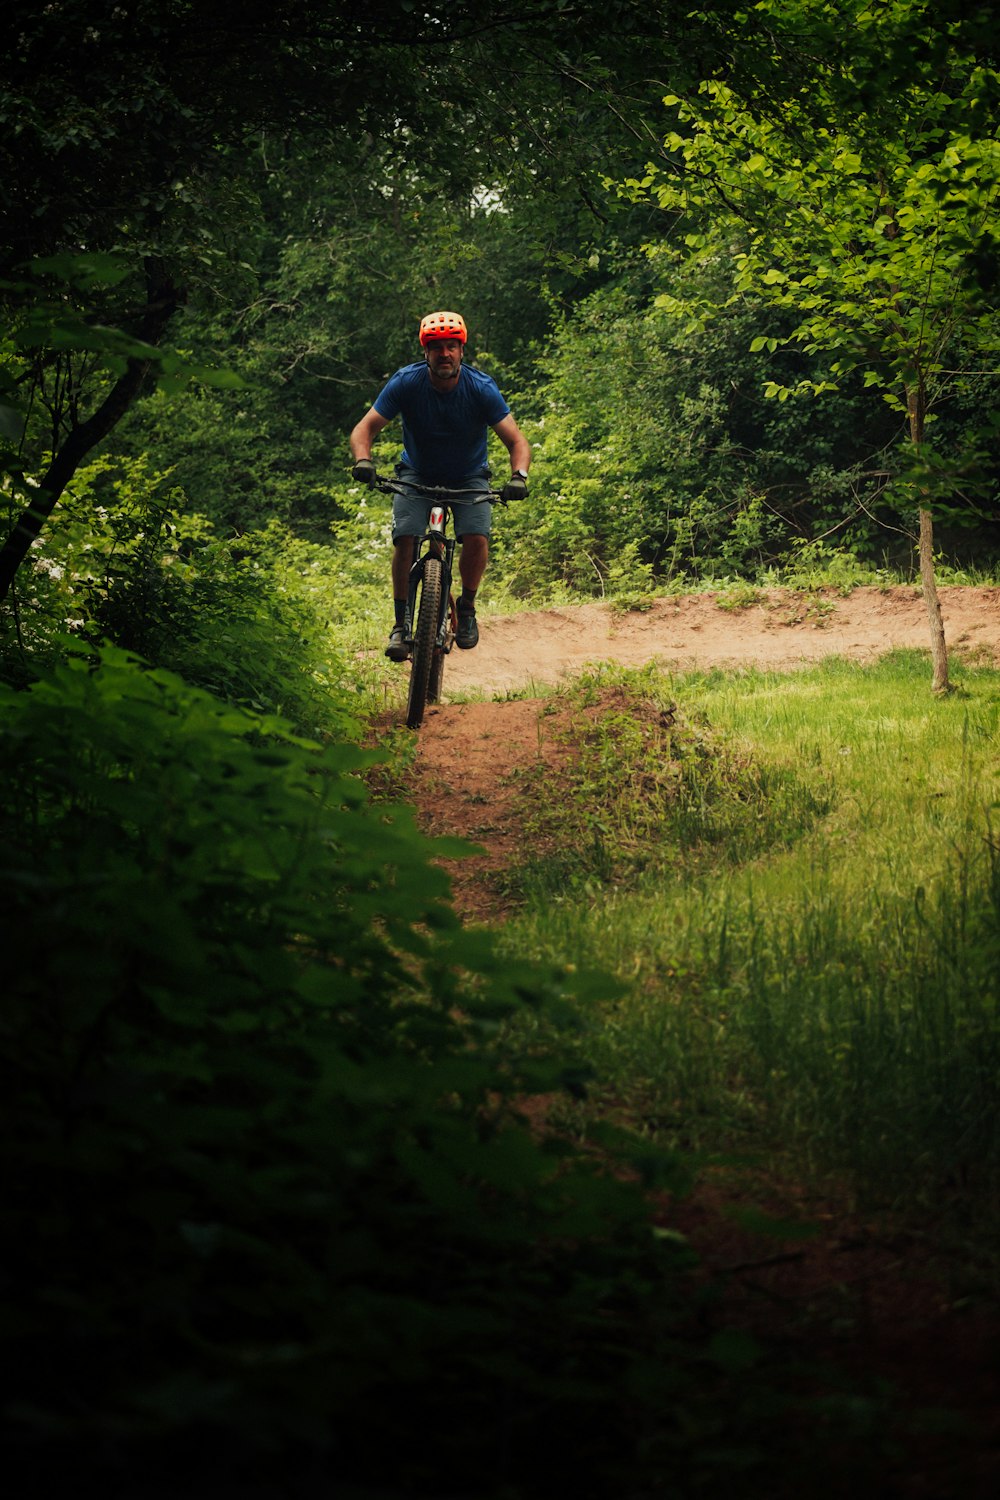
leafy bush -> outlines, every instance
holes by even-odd
[[[105,639],[246,707],[283,714],[308,732],[348,730],[355,694],[329,633],[331,555],[328,548],[296,539],[278,521],[238,538],[218,536],[209,519],[191,512],[183,492],[143,459],[98,460],[77,473],[70,495],[35,548],[17,586],[17,633],[24,659],[18,665],[11,631],[6,642],[7,678],[31,674],[33,665],[60,658],[65,632],[95,644]]]
[[[543,1057],[490,1059],[492,1030],[526,1008],[566,1021],[565,976],[497,957],[487,937],[461,930],[447,903],[447,884],[404,808],[366,802],[358,774],[364,751],[297,740],[283,720],[233,708],[110,647],[94,657],[79,649],[29,691],[2,690],[4,993],[2,1033],[7,1331],[4,1410],[8,1473],[24,1463],[39,1486],[83,1470],[109,1494],[143,1493],[272,1494],[277,1483],[357,1483],[380,1493],[453,1493],[506,1494],[530,1461],[533,1493],[601,1472],[613,1490],[642,1463],[638,1431],[675,1465],[695,1466],[729,1376],[713,1362],[691,1382],[679,1372],[702,1355],[673,1341],[680,1320],[677,1245],[653,1237],[641,1182],[679,1187],[678,1164],[635,1143],[614,1148],[634,1182],[603,1171],[601,1157],[578,1157],[518,1124],[518,1100],[559,1086],[558,1067]]]
[[[778,332],[778,313],[746,298],[737,309],[729,305],[732,265],[717,257],[691,262],[660,246],[651,260],[659,291],[649,286],[650,270],[627,272],[576,305],[554,332],[533,402],[538,414],[525,425],[536,451],[532,504],[522,516],[511,511],[499,564],[521,591],[561,584],[592,595],[602,593],[616,553],[627,538],[659,580],[740,575],[753,578],[781,561],[791,543],[854,517],[852,540],[872,547],[869,512],[882,506],[886,467],[895,464],[896,419],[861,385],[847,386],[836,406],[821,409],[810,400],[767,401],[763,394],[768,379],[787,378],[793,385],[808,362],[800,351],[787,352],[760,331]]]

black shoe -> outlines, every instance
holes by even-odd
[[[475,610],[464,610],[459,606],[457,613],[457,622],[455,642],[460,649],[471,649],[477,645],[479,638],[479,634]]]
[[[401,624],[397,624],[392,628],[384,654],[391,660],[395,662],[404,662],[410,657],[410,650],[406,643],[405,636],[405,627]]]

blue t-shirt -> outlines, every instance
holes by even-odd
[[[433,389],[425,362],[418,362],[398,369],[375,399],[374,409],[388,420],[401,415],[404,447],[401,461],[413,466],[425,484],[455,486],[472,477],[487,474],[487,430],[501,421],[511,412],[493,378],[464,364],[455,388],[444,393]]]

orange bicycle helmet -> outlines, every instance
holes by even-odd
[[[467,329],[463,318],[459,314],[449,311],[439,311],[426,315],[421,321],[419,331],[419,341],[424,348],[429,342],[440,339],[455,339],[464,344],[467,339]]]

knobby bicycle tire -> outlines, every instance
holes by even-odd
[[[429,678],[427,701],[431,704],[436,704],[440,702],[443,685],[443,678],[446,656],[446,649],[434,650]],[[453,596],[449,596],[448,613],[449,618],[445,636],[445,646],[453,639],[455,626],[455,606]]]
[[[440,703],[443,681],[443,676],[445,656],[443,651],[434,651],[428,683],[427,701],[430,705]]]
[[[422,578],[413,647],[406,722],[409,728],[416,729],[420,727],[428,697],[439,622],[442,587],[442,562],[430,556],[426,561]]]

